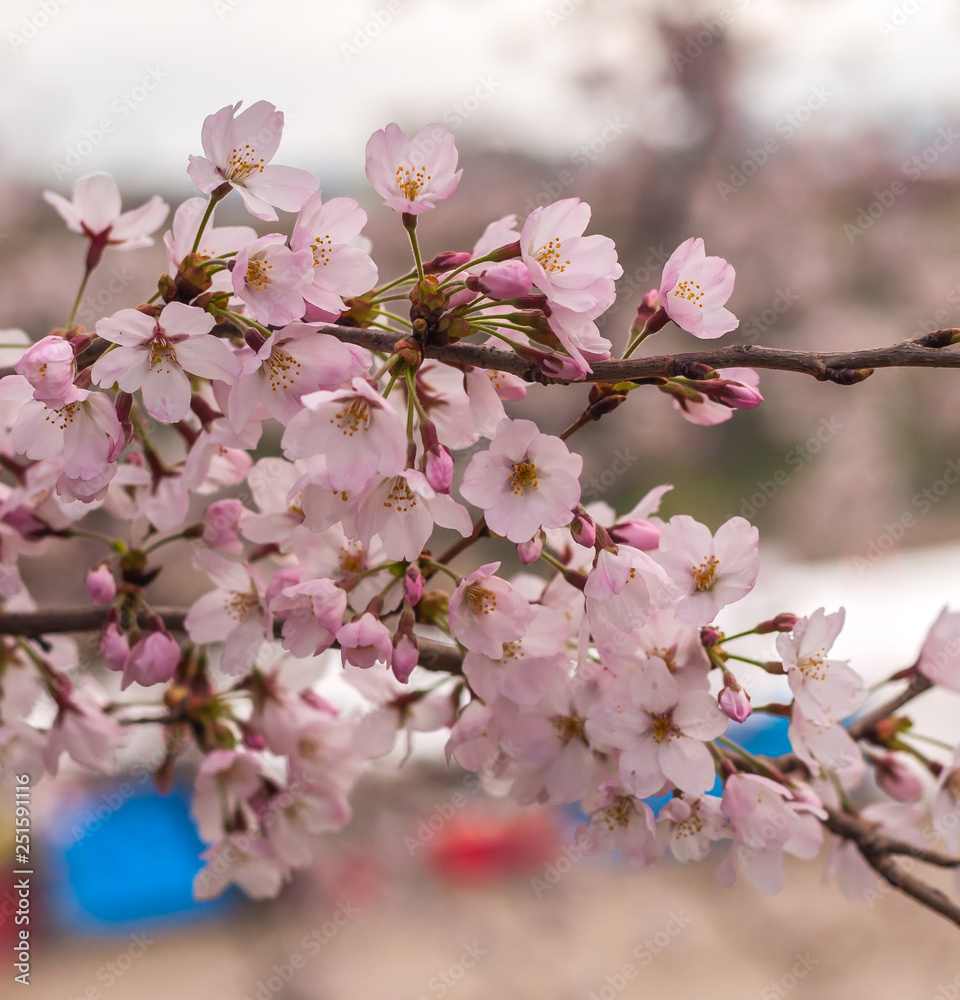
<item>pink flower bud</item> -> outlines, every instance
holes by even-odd
[[[754,630],[756,634],[767,634],[773,632],[791,632],[799,619],[797,615],[789,613],[780,613],[772,619],[766,621],[756,626]]]
[[[376,662],[390,663],[393,651],[390,631],[373,614],[366,612],[357,619],[342,626],[336,633],[336,640],[340,644],[342,657],[345,662],[364,669],[372,667]]]
[[[893,755],[886,755],[873,760],[877,782],[882,789],[893,798],[900,802],[909,804],[917,802],[923,797],[923,784],[915,772]]]
[[[647,520],[634,519],[619,522],[609,529],[609,535],[614,542],[626,544],[643,551],[648,551],[658,549],[660,537],[660,529]]]
[[[213,502],[206,510],[203,520],[203,540],[212,548],[234,553],[243,553],[243,543],[238,533],[240,522],[246,510],[240,500],[233,498]]]
[[[111,670],[122,671],[126,668],[130,653],[129,643],[126,635],[115,622],[109,622],[100,634],[99,647],[100,653],[106,667]]]
[[[398,635],[394,644],[391,662],[392,670],[398,681],[406,684],[412,671],[419,659],[419,648],[415,637],[404,635]]]
[[[180,650],[178,644],[168,633],[161,631],[152,631],[143,636],[133,647],[125,669],[121,689],[124,689],[134,682],[144,686],[167,682],[173,677],[180,659]]]
[[[528,565],[539,559],[544,547],[545,539],[544,533],[541,529],[531,540],[517,544],[517,550],[520,561],[523,565]]]
[[[449,251],[442,252],[423,264],[424,274],[437,274],[456,269],[471,260],[472,254],[468,252],[458,252]]]
[[[698,381],[697,387],[703,395],[732,409],[747,409],[759,406],[765,400],[756,388],[734,381],[720,378]]]
[[[576,514],[570,526],[571,534],[573,538],[578,544],[588,548],[593,547],[595,543],[597,534],[596,521],[582,510]]]
[[[55,336],[47,336],[29,348],[16,364],[13,370],[26,378],[34,390],[34,398],[55,409],[63,406],[66,401],[66,395],[72,386],[76,373],[74,353],[72,348],[66,340]]]
[[[116,581],[107,563],[101,563],[86,572],[85,585],[95,604],[104,605],[111,603],[116,595]]]
[[[425,580],[422,572],[416,564],[412,564],[408,566],[403,579],[403,586],[404,598],[407,604],[411,606],[416,606],[419,602],[423,594],[425,587]]]
[[[451,490],[454,467],[454,460],[450,449],[444,445],[439,445],[435,448],[427,452],[424,459],[424,473],[431,487],[439,493],[449,494]]]
[[[738,686],[728,686],[723,689],[719,697],[719,703],[721,708],[730,719],[739,723],[744,722],[752,713],[752,708],[749,698],[744,690]]]
[[[514,299],[528,294],[532,286],[532,278],[525,264],[519,258],[492,265],[480,274],[478,281],[479,289],[494,300]]]
[[[652,289],[644,295],[637,310],[637,315],[633,323],[631,330],[631,335],[636,335],[647,325],[651,319],[658,311],[660,307],[658,289]],[[664,315],[664,323],[667,319]]]
[[[706,626],[700,629],[700,637],[701,645],[705,648],[710,648],[716,645],[720,640],[722,636],[722,632],[714,626]]]

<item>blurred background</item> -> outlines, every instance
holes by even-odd
[[[960,7],[917,0],[719,0],[710,3],[627,0],[378,0],[338,4],[325,0],[169,0],[156,6],[108,0],[5,0],[0,16],[0,327],[23,327],[36,339],[65,321],[81,274],[82,248],[39,195],[46,188],[68,195],[78,177],[103,169],[116,175],[128,208],[159,192],[174,206],[195,192],[184,171],[206,115],[231,102],[273,101],[288,117],[277,161],[314,170],[327,196],[352,195],[369,211],[368,234],[383,277],[407,265],[403,232],[363,179],[363,143],[392,119],[411,133],[436,120],[454,132],[465,172],[457,195],[421,222],[424,252],[468,249],[490,220],[576,194],[593,206],[592,230],[615,238],[624,269],[618,306],[601,319],[602,330],[620,349],[637,304],[676,245],[693,234],[738,269],[731,307],[742,327],[719,342],[830,350],[886,345],[960,322]],[[198,848],[183,793],[154,796],[142,752],[115,784],[91,786],[80,773],[36,791],[45,839],[34,988],[44,1000],[161,997],[417,1000],[421,997],[636,998],[667,989],[679,997],[955,996],[960,984],[955,931],[936,917],[882,891],[871,906],[848,905],[814,862],[790,869],[787,892],[773,899],[713,886],[709,864],[632,872],[611,859],[572,862],[564,850],[576,818],[481,798],[451,808],[464,780],[427,751],[398,775],[386,764],[362,787],[353,824],[320,847],[317,867],[267,907],[233,899],[197,908],[188,899]],[[882,371],[856,388],[823,385],[803,376],[761,372],[765,405],[707,430],[686,424],[654,389],[582,434],[585,489],[624,511],[655,484],[674,483],[662,513],[690,512],[713,527],[737,513],[759,525],[766,555],[760,587],[729,621],[746,627],[778,611],[847,606],[848,626],[836,648],[873,680],[909,663],[942,604],[960,605],[960,493],[949,483],[960,463],[960,388],[954,371]],[[164,265],[162,246],[132,254],[108,253],[78,315],[83,324],[145,299]],[[530,393],[545,430],[559,430],[583,408],[585,389]],[[949,734],[958,703],[939,693],[918,703],[918,717]],[[39,602],[79,601],[41,563],[28,578]],[[694,339],[669,329],[644,347],[651,352],[697,349]],[[218,210],[218,223],[249,222],[232,199]],[[6,906],[0,904],[0,936],[13,930]],[[0,996],[13,995],[12,974],[2,973]]]

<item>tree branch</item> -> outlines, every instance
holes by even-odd
[[[763,347],[758,345],[735,345],[673,355],[594,362],[585,382],[618,382],[654,377],[679,377],[692,364],[704,364],[713,368],[742,367],[789,371],[810,375],[822,381],[846,381],[842,373],[872,368],[911,367],[938,368],[960,368],[960,353],[941,348],[927,347],[914,338],[891,347],[841,352],[805,352]],[[569,380],[555,379],[545,374],[534,364],[511,352],[472,343],[460,342],[442,346],[426,344],[424,355],[440,361],[508,372],[526,381],[548,384],[572,384]],[[380,331],[328,325],[321,329],[343,341],[389,354],[399,336]]]
[[[899,694],[867,713],[848,727],[848,732],[854,740],[869,738],[876,726],[910,701],[926,691],[933,687],[933,682],[917,671],[911,678],[907,687]]]
[[[27,638],[36,638],[44,635],[64,633],[97,631],[107,623],[110,609],[105,607],[70,609],[43,609],[31,612],[0,612],[0,635],[15,635]],[[420,649],[419,665],[426,669],[457,674],[462,673],[462,656],[457,646],[417,636]],[[185,632],[184,621],[187,613],[186,609],[163,607],[153,607],[151,612],[160,616],[168,630],[175,632]],[[147,613],[143,612],[138,617],[138,623],[142,628],[147,626]],[[282,623],[275,622],[275,635],[279,636]]]
[[[839,836],[854,842],[868,864],[889,884],[960,927],[960,907],[949,899],[944,893],[902,869],[892,855],[903,854],[946,867],[956,867],[960,860],[915,848],[908,844],[887,837],[878,831],[877,826],[849,813],[843,813],[827,808],[828,817],[823,824]]]

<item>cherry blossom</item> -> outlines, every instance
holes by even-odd
[[[463,171],[456,169],[458,156],[452,134],[438,124],[427,126],[411,139],[394,123],[390,123],[387,127],[374,133],[368,141],[366,149],[366,177],[388,207],[402,213],[417,215],[434,208],[436,202],[450,197],[456,189]]]
[[[682,243],[670,257],[664,267],[659,293],[660,303],[670,319],[687,332],[703,339],[717,338],[737,327],[739,320],[724,307],[733,290],[735,279],[735,269],[721,257],[706,257],[703,239],[691,237]]]
[[[503,643],[522,638],[533,617],[533,610],[529,604],[509,583],[494,575],[501,564],[496,562],[481,566],[460,583],[451,595],[449,603],[449,620],[451,633],[468,650],[496,659],[503,657]]]
[[[298,211],[306,199],[318,189],[320,181],[306,170],[271,164],[280,142],[284,121],[283,113],[266,101],[259,101],[237,115],[241,103],[223,108],[204,120],[201,135],[204,156],[190,155],[188,173],[200,192],[211,193],[225,183],[237,190],[250,214],[264,221],[275,221],[277,217],[274,207],[287,211]]]
[[[712,537],[708,528],[687,515],[676,515],[662,528],[657,559],[680,589],[681,596],[674,612],[678,620],[695,625],[704,625],[712,622],[721,608],[742,598],[754,587],[759,570],[759,560],[757,554],[758,530],[741,517],[733,517],[722,525]]]
[[[141,391],[145,407],[157,419],[164,422],[174,422],[183,418],[190,409],[191,388],[188,373],[202,377],[232,382],[240,372],[240,363],[226,344],[209,334],[215,323],[214,317],[201,310],[178,302],[170,302],[155,318],[135,309],[124,309],[97,324],[97,335],[119,346],[102,355],[93,366],[92,377],[97,384],[107,387],[116,384],[125,392]]]
[[[657,818],[657,839],[661,848],[669,848],[675,858],[682,862],[703,860],[709,853],[713,842],[729,836],[719,797],[711,795],[696,797],[682,795],[670,799],[661,809]]]
[[[285,237],[280,234],[269,234],[244,247],[236,257],[232,273],[233,291],[247,306],[252,317],[262,324],[281,326],[300,320],[305,313],[304,290],[312,276],[312,256],[305,250],[295,252],[286,247]]]
[[[949,611],[945,606],[931,627],[922,647],[917,664],[918,671],[924,676],[935,683],[950,690],[960,692],[960,613]]]
[[[596,855],[617,849],[627,862],[638,867],[647,867],[660,856],[655,830],[653,813],[649,806],[626,792],[613,781],[607,781],[589,808],[589,822],[579,827],[575,835],[576,842],[587,855]]]
[[[466,469],[460,491],[465,500],[483,509],[489,528],[515,542],[527,542],[540,527],[555,528],[568,524],[572,520],[574,507],[580,499],[579,474],[582,468],[582,457],[570,453],[561,439],[541,433],[533,420],[504,420],[497,429],[489,450],[475,454]]]
[[[152,235],[163,223],[170,208],[157,194],[138,209],[122,212],[120,191],[114,179],[106,173],[95,173],[81,178],[75,183],[72,202],[53,191],[45,191],[42,196],[61,215],[70,231],[87,236],[90,241],[87,259],[88,269],[96,266],[105,247],[110,246],[119,250],[131,250],[153,245]]]
[[[73,347],[61,337],[47,336],[31,346],[14,366],[16,373],[24,377],[33,388],[33,397],[53,409],[57,409],[67,403],[76,375],[76,367]]]

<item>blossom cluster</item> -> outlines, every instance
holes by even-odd
[[[668,851],[679,860],[702,860],[717,842],[728,843],[717,877],[728,884],[740,873],[762,893],[783,887],[785,854],[813,858],[824,841],[824,823],[871,774],[891,802],[876,807],[876,823],[904,837],[924,788],[908,755],[939,777],[935,815],[950,815],[960,803],[960,757],[950,769],[926,759],[898,730],[851,735],[846,725],[866,696],[861,678],[831,652],[844,612],[781,615],[737,636],[725,637],[717,618],[754,588],[760,570],[757,529],[738,516],[712,530],[687,515],[659,516],[669,485],[651,485],[628,512],[581,501],[582,458],[566,443],[579,427],[616,409],[640,386],[653,384],[687,421],[709,426],[762,403],[756,371],[695,366],[674,377],[608,384],[591,377],[613,352],[596,321],[613,304],[622,271],[612,239],[588,232],[591,208],[576,197],[491,222],[470,251],[443,251],[424,261],[419,242],[420,219],[455,193],[461,177],[453,136],[436,124],[410,138],[394,123],[370,137],[366,152],[366,177],[410,237],[411,272],[380,285],[357,200],[324,196],[312,173],[273,163],[282,136],[283,113],[263,101],[208,116],[187,172],[201,194],[178,206],[163,237],[167,268],[150,299],[102,317],[89,332],[69,322],[34,343],[21,331],[5,330],[4,357],[14,368],[0,380],[0,593],[6,613],[36,611],[18,564],[76,536],[104,543],[104,557],[84,571],[89,598],[102,612],[94,657],[60,634],[6,636],[0,661],[0,759],[4,774],[56,774],[63,753],[80,766],[110,773],[134,722],[152,723],[166,751],[156,782],[168,784],[181,757],[195,768],[194,818],[208,848],[195,892],[212,897],[234,881],[255,898],[270,897],[312,857],[313,839],[350,821],[350,795],[369,761],[386,756],[414,732],[448,732],[447,757],[508,787],[520,803],[581,803],[591,852],[618,850],[630,863],[647,866]],[[640,301],[623,357],[670,322],[699,338],[717,338],[738,325],[727,306],[735,270],[691,237],[666,262],[661,283]],[[46,198],[87,246],[82,291],[105,252],[149,246],[169,213],[159,196],[125,213],[115,181],[99,173],[77,181],[71,200],[49,191]],[[576,384],[593,382],[583,420],[554,434],[517,414],[529,380]],[[194,569],[210,583],[180,618],[152,603],[156,549],[189,541]],[[960,691],[960,616],[943,613],[910,676]],[[742,750],[732,729],[755,711],[789,717],[790,760],[767,763]],[[260,224],[296,212],[289,234],[214,224],[215,207],[233,191]],[[785,702],[753,705],[735,671],[744,663],[782,677]],[[833,856],[842,887],[861,895],[871,870],[846,840]],[[747,635],[775,635],[778,660],[758,661],[732,652],[728,644]],[[362,695],[365,711],[344,710],[317,686],[338,674]],[[464,569],[463,554],[480,541],[500,558]],[[471,361],[437,359],[462,341],[477,347]]]

